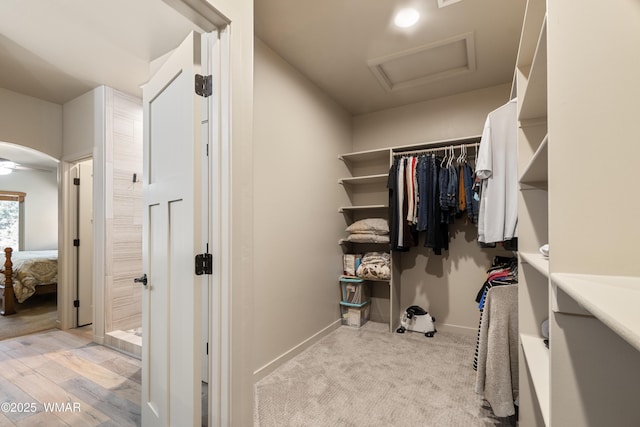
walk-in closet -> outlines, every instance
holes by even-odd
[[[0,356],[8,396],[21,396],[21,382],[28,395],[52,398],[38,369],[64,376],[58,394],[87,402],[80,413],[0,413],[0,424],[75,422],[126,395],[125,412],[144,426],[203,419],[211,426],[302,427],[353,426],[489,427],[562,427],[639,426],[640,362],[640,199],[636,194],[640,105],[640,0],[601,2],[569,0],[329,0],[321,2],[290,0],[94,0],[90,7],[81,0],[0,1],[0,143],[16,144],[47,154],[58,163],[57,237],[61,261],[57,284],[58,336],[78,343],[63,330],[82,324],[74,310],[92,311],[90,340],[58,370],[59,354],[43,355],[45,364],[23,357],[38,340],[7,341]],[[83,250],[74,231],[74,163],[92,159],[92,252]],[[84,374],[105,363],[102,344],[141,359],[125,369],[118,363],[108,367],[137,377],[136,385],[120,382],[101,370],[82,388],[67,369]],[[91,297],[76,297],[74,256],[80,253],[92,262]],[[7,154],[0,159],[0,184],[12,185],[6,166],[23,164]],[[32,233],[45,223],[28,206],[24,218]],[[0,282],[13,283],[14,265],[5,266]],[[0,186],[6,194],[33,192]],[[3,303],[11,286],[0,285]],[[151,203],[159,193],[172,197]],[[47,337],[43,351],[56,344]]]
[[[423,370],[438,361],[429,351],[454,336],[468,344],[468,360],[459,361],[454,345],[449,343],[451,363],[460,363],[458,370],[472,372],[466,391],[480,399],[473,406],[482,425],[562,426],[567,425],[633,425],[637,422],[631,401],[637,389],[638,356],[634,328],[638,316],[624,309],[639,289],[631,242],[640,235],[631,210],[623,207],[615,218],[606,215],[608,194],[621,200],[624,190],[613,182],[628,181],[637,152],[633,144],[631,115],[638,112],[637,87],[631,76],[640,70],[640,64],[633,52],[640,44],[640,33],[632,22],[640,16],[640,7],[632,1],[584,10],[575,18],[575,5],[533,0],[518,3],[514,56],[509,77],[486,87],[368,111],[351,96],[357,87],[337,95],[325,89],[336,75],[317,76],[312,63],[300,63],[273,29],[258,18],[255,63],[255,182],[256,277],[278,277],[277,284],[256,286],[256,420],[268,426],[276,413],[291,421],[307,413],[310,425],[322,425],[317,419],[363,422],[361,395],[376,400],[376,384],[355,377],[369,374],[385,384],[387,371],[400,380],[391,389],[403,396],[402,373],[390,367],[384,344],[399,351],[394,357],[398,365],[424,356]],[[438,159],[439,166],[468,164],[479,182],[501,179],[509,195],[488,213],[491,219],[503,215],[502,239],[493,238],[493,224],[481,229],[465,211],[456,213],[446,229],[446,246],[429,245],[424,227],[416,233],[417,240],[400,248],[395,239],[390,175],[399,160],[414,158],[400,167],[417,167],[429,155]],[[435,334],[430,338],[421,333],[396,333],[406,308],[419,305],[435,318]],[[352,416],[331,402],[348,394],[332,393],[330,375],[352,378],[338,387],[352,392]],[[346,371],[335,370],[313,360],[328,351],[344,351],[337,357],[326,355],[324,361],[361,360],[367,370],[355,363]],[[504,130],[508,138],[488,148],[495,164],[476,167],[483,139],[490,140]],[[414,413],[418,425],[462,425],[464,418],[439,420],[426,409]],[[368,256],[379,261],[373,276],[360,277],[354,268]],[[317,385],[317,394],[302,392],[300,401],[285,395],[297,388]],[[355,342],[361,335],[380,343],[376,350]],[[341,417],[334,418],[311,403],[323,401]],[[273,263],[264,251],[276,247],[283,262]],[[283,168],[273,167],[284,151],[292,157]],[[376,224],[380,218],[387,220],[388,230]],[[292,206],[286,214],[273,206]],[[393,413],[391,395],[384,406]],[[258,15],[270,8],[256,4]],[[369,407],[369,414],[379,414],[378,407]],[[487,131],[488,123],[504,122]],[[281,413],[277,400],[289,408]],[[639,209],[633,199],[628,208]],[[406,187],[411,180],[397,180]],[[412,208],[411,200],[402,215]]]

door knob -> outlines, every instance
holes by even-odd
[[[137,283],[141,283],[145,286],[147,286],[147,276],[145,272],[142,277],[136,278],[134,278],[134,282]]]

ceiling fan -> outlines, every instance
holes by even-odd
[[[40,171],[49,172],[49,170],[43,168],[39,168],[30,166],[22,165],[5,158],[0,158],[0,175],[6,175],[10,174],[15,171],[19,171],[34,170]]]

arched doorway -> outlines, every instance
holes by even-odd
[[[56,294],[49,292],[56,289],[51,286],[47,287],[48,294],[44,295],[45,286],[57,282],[56,271],[57,265],[59,200],[58,169],[59,161],[48,155],[30,148],[7,142],[0,141],[0,189],[7,197],[0,197],[0,242],[3,250],[1,263],[4,267],[4,247],[11,247],[15,271],[32,265],[47,269],[47,275],[27,276],[27,280],[14,280],[13,288],[15,297],[9,295],[2,301],[5,306],[5,299],[14,300],[15,313],[0,317],[0,339],[18,336],[56,327],[58,319],[58,307]],[[10,194],[21,194],[15,198]]]

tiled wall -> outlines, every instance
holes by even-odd
[[[105,302],[106,332],[132,329],[141,326],[141,285],[133,282],[134,278],[142,275],[142,175],[143,157],[142,143],[143,113],[141,100],[108,88],[106,99],[106,139],[105,143],[106,173],[106,231]],[[137,177],[137,183],[132,179],[135,173]]]

